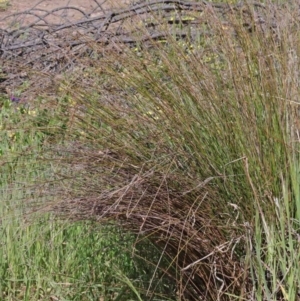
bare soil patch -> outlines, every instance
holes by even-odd
[[[0,28],[5,28],[13,26],[17,23],[28,24],[37,20],[38,16],[42,15],[48,12],[56,10],[47,17],[47,21],[50,23],[59,22],[67,19],[74,21],[81,19],[84,15],[82,12],[88,15],[97,14],[112,9],[120,8],[133,2],[129,0],[41,0],[10,0],[5,8],[0,8]],[[18,17],[18,14],[26,11],[31,11],[31,13],[23,14]],[[36,14],[32,14],[32,9],[33,7]],[[8,17],[12,15],[15,17]]]

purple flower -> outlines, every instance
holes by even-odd
[[[15,103],[19,103],[21,99],[13,96],[12,97],[11,95],[10,100]]]

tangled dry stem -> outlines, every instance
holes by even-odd
[[[192,2],[177,0],[146,0],[122,9],[109,11],[104,9],[103,4],[107,1],[95,1],[96,7],[90,12],[86,12],[74,7],[61,7],[50,11],[34,8],[5,18],[8,24],[15,24],[5,29],[0,29],[0,64],[2,69],[1,88],[12,86],[16,87],[26,80],[34,77],[33,83],[39,78],[45,80],[52,74],[56,74],[69,70],[73,70],[80,65],[80,58],[84,57],[95,58],[114,50],[122,51],[122,45],[134,46],[138,44],[144,47],[151,45],[148,41],[163,40],[171,32],[179,39],[185,39],[194,40],[200,33],[206,34],[209,29],[207,25],[203,30],[206,21],[202,18],[203,14],[217,15],[221,24],[230,25],[230,15],[235,12],[241,12],[245,17],[243,25],[249,27],[249,31],[254,26],[253,21],[261,28],[276,28],[280,22],[280,16],[272,14],[272,18],[266,17],[271,10],[261,3],[230,5],[222,3],[200,2]],[[79,20],[72,20],[69,16],[70,11],[79,12],[83,17]],[[27,15],[34,16],[36,20],[27,25],[24,21]],[[49,16],[59,16],[57,23],[48,21]],[[168,30],[162,30],[160,24],[168,24]],[[177,27],[178,22],[184,26]]]
[[[70,163],[76,171],[75,181],[71,185],[85,188],[82,195],[70,193],[73,197],[64,199],[62,203],[57,204],[56,210],[75,219],[95,219],[99,221],[113,220],[122,224],[124,228],[138,235],[142,239],[148,239],[161,249],[166,257],[170,259],[171,264],[167,267],[158,265],[158,269],[162,268],[166,274],[172,275],[178,284],[178,294],[182,300],[229,300],[227,293],[233,293],[240,294],[243,289],[249,290],[250,285],[245,279],[246,274],[237,252],[245,242],[246,238],[236,219],[238,215],[217,221],[220,218],[215,216],[213,203],[218,202],[218,196],[210,185],[211,179],[202,182],[192,191],[179,192],[174,187],[178,181],[177,175],[161,173],[151,168],[143,171],[128,163],[125,159],[110,151],[95,151],[84,149],[84,161],[80,151],[77,155],[80,160],[76,163],[73,158]],[[227,227],[236,228],[236,233],[232,232],[232,237],[228,241]],[[95,185],[90,179],[95,179]],[[171,272],[175,268],[177,273]],[[191,187],[189,182],[186,187]],[[77,152],[72,150],[73,155]]]

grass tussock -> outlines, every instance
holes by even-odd
[[[299,286],[298,247],[299,196],[298,129],[299,61],[300,43],[293,11],[283,7],[286,21],[275,29],[269,29],[253,23],[251,29],[243,27],[243,18],[237,11],[232,17],[232,27],[223,26],[212,14],[206,19],[211,35],[199,35],[197,41],[187,41],[183,44],[170,35],[164,43],[154,42],[150,50],[128,49],[120,53],[112,53],[95,63],[90,75],[93,80],[81,87],[78,81],[67,89],[68,97],[74,101],[74,140],[62,154],[61,167],[70,179],[64,182],[66,197],[59,209],[72,213],[77,219],[115,220],[137,235],[137,242],[150,241],[160,249],[161,256],[152,261],[157,271],[172,278],[177,283],[176,296],[181,300],[296,300]],[[155,289],[154,274],[143,297],[150,296]],[[151,261],[145,252],[144,258]]]

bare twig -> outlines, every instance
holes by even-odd
[[[229,15],[233,12],[246,12],[249,16],[253,13],[249,11],[249,5],[240,4],[233,6],[224,3],[194,2],[179,0],[161,0],[143,1],[137,4],[113,11],[107,11],[102,7],[107,0],[101,2],[94,0],[96,5],[92,12],[86,12],[78,8],[69,6],[57,8],[50,11],[46,11],[38,8],[39,3],[30,9],[20,13],[14,14],[3,19],[7,21],[13,19],[20,23],[17,29],[8,28],[0,31],[0,62],[2,70],[14,78],[25,66],[37,71],[57,73],[72,66],[79,57],[93,52],[91,47],[92,43],[98,43],[105,47],[109,45],[121,49],[118,45],[126,44],[130,46],[143,43],[143,48],[149,46],[153,40],[166,40],[166,36],[171,33],[178,39],[192,39],[203,32],[201,26],[207,22],[207,18],[203,18],[203,14],[207,11],[207,15],[212,15],[230,25],[230,19]],[[59,11],[70,12],[77,12],[83,16],[78,20],[68,18],[68,13],[59,16],[59,23],[50,21],[50,16],[56,17]],[[259,15],[260,25],[265,22],[264,13],[266,7],[259,3],[253,3],[252,7]],[[32,16],[36,19],[29,24],[24,24],[25,16]],[[126,20],[136,20],[133,26],[125,26]],[[164,22],[170,29],[162,31],[159,26]],[[170,16],[176,16],[180,11],[180,16],[175,20],[170,21]],[[176,23],[180,23],[184,26],[179,32]],[[183,21],[182,15],[191,16]],[[4,81],[1,85],[8,85],[9,81]],[[150,22],[151,26],[147,23],[149,19],[156,21]],[[252,21],[244,23],[249,25]],[[99,13],[95,14],[98,9]]]

